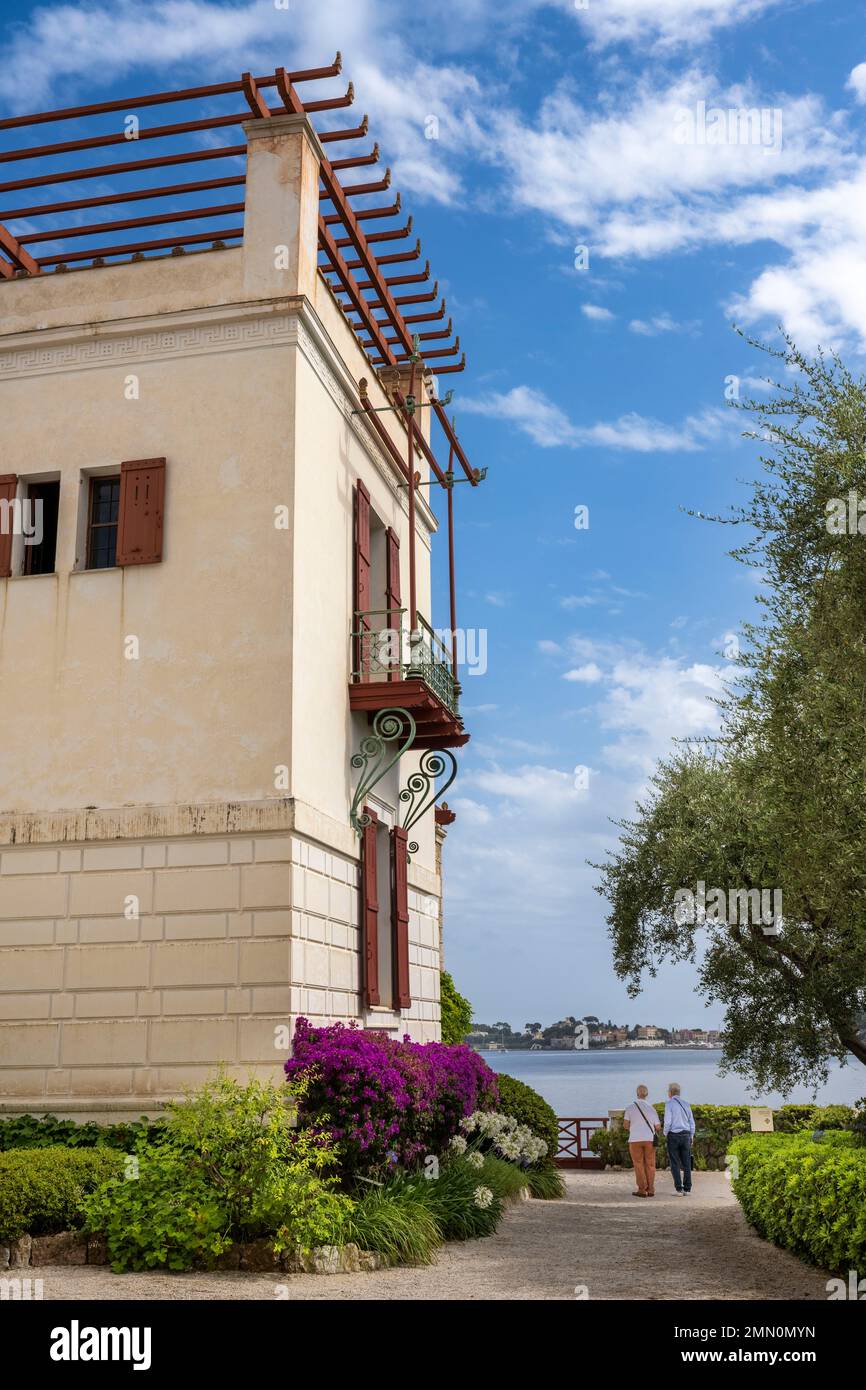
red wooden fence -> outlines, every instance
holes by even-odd
[[[556,1166],[563,1168],[594,1169],[603,1169],[603,1160],[589,1149],[589,1140],[592,1134],[599,1129],[607,1129],[609,1121],[608,1117],[591,1118],[587,1117],[558,1117],[558,1149],[555,1159]]]

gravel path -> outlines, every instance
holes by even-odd
[[[567,1173],[568,1197],[558,1202],[527,1201],[510,1208],[495,1237],[446,1247],[433,1266],[415,1269],[399,1268],[376,1273],[330,1276],[243,1274],[239,1273],[115,1275],[99,1267],[40,1267],[45,1300],[121,1299],[250,1300],[569,1300],[586,1296],[594,1300],[826,1300],[827,1274],[768,1244],[748,1229],[723,1173],[697,1173],[691,1197],[674,1196],[668,1173],[662,1173],[654,1200],[633,1199],[631,1172]]]

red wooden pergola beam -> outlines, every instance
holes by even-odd
[[[68,170],[0,183],[0,192],[8,192],[60,183],[73,182],[160,167],[165,167],[231,157],[246,157],[247,148],[245,144],[241,144],[153,157],[133,161]]]
[[[414,250],[377,256],[377,262],[380,267],[389,264],[410,262],[419,259],[421,254],[421,243],[418,239]],[[360,261],[355,260],[346,262],[350,269],[360,268]]]
[[[258,87],[256,80],[250,72],[244,72],[241,79],[242,89],[246,100],[254,117],[269,119],[271,114],[270,110]]]
[[[466,366],[466,356],[464,352],[459,363],[442,365],[438,365],[435,370],[437,374],[462,372]]]
[[[430,263],[428,259],[423,270],[415,273],[397,276],[387,277],[381,282],[388,286],[395,286],[416,283],[424,283],[430,279]],[[359,289],[379,289],[379,282],[367,281],[358,281]]]
[[[375,142],[371,152],[366,155],[351,156],[332,161],[332,169],[336,171],[352,167],[375,165],[379,161],[380,155],[378,142]]]
[[[359,221],[395,216],[401,211],[401,196],[398,192],[394,204],[384,207],[353,210],[354,217]],[[338,211],[324,216],[327,225],[333,225],[343,223],[342,213]],[[339,188],[342,195],[341,206],[349,207],[345,200],[346,193],[335,180],[335,186]],[[333,202],[332,194],[327,188],[324,192],[324,198]]]
[[[15,217],[31,217],[45,215],[53,215],[63,212],[156,198],[174,196],[192,192],[208,191],[220,188],[246,184],[245,173],[227,177],[194,181],[182,184],[132,190],[123,193],[109,194],[54,203],[20,207],[0,210],[0,220],[8,220]]]
[[[88,235],[107,234],[117,231],[152,226],[244,212],[245,203],[241,202],[201,208],[182,208],[177,211],[142,217],[48,230],[24,235],[20,238],[21,244],[30,244]]]
[[[369,127],[369,117],[365,114],[362,118],[361,124],[357,127],[344,130],[334,131],[317,132],[318,138],[322,144],[345,140],[360,138],[367,134]]]
[[[412,232],[414,223],[411,215],[404,227],[367,233],[366,240],[368,244],[391,240],[406,239]],[[354,245],[351,237],[337,238],[336,244],[342,249]]]
[[[0,153],[0,164],[122,144],[130,144],[129,139],[123,131],[110,134],[4,152]],[[136,136],[136,141],[162,138],[180,134],[219,129],[229,126],[244,124],[250,117],[250,112],[241,112],[189,121],[150,127],[140,127]],[[320,141],[330,141],[357,138],[367,131],[367,117],[362,126],[352,130],[319,133]],[[261,116],[274,114],[263,102],[264,110],[254,113]]]
[[[423,332],[417,335],[420,341],[442,340],[450,337],[453,331],[453,321],[449,319],[449,322],[446,328],[442,330]],[[399,341],[396,339],[387,339],[390,343],[395,344]]]
[[[349,107],[353,104],[355,95],[353,83],[349,82],[347,91],[344,96],[310,101],[304,104],[307,112],[311,113],[334,109]]]
[[[367,304],[331,235],[330,231],[320,217],[319,234],[320,244],[329,258],[332,268],[339,278],[343,288],[348,295],[355,309],[360,315],[367,329],[384,359],[393,363],[393,355],[377,321],[369,310]]]
[[[344,194],[348,197],[352,197],[384,191],[391,185],[391,169],[387,168],[382,179],[371,182],[344,186]],[[324,190],[320,190],[320,199],[327,200],[328,195]]]
[[[97,149],[119,144],[128,146],[131,142],[123,131],[115,133],[0,153],[0,163],[5,163],[26,160],[89,149]],[[180,134],[217,129],[246,122],[249,118],[248,112],[226,115],[151,127],[140,127],[136,136],[136,142],[144,140],[157,139]]]
[[[7,228],[0,223],[0,249],[15,269],[23,270],[30,274],[38,274],[40,268],[38,263],[29,254]],[[12,278],[4,269],[3,274],[5,278]]]
[[[430,293],[392,297],[386,288],[387,298],[395,308],[401,305],[435,301],[438,297],[438,280]],[[388,306],[384,299],[366,301],[370,308],[387,308]],[[411,351],[411,336],[407,330],[403,342],[407,349]],[[396,314],[402,323],[406,322],[400,315]]]
[[[151,240],[118,246],[98,247],[80,251],[59,254],[38,258],[38,266],[44,266],[82,260],[96,259],[160,249],[165,249],[211,241],[223,241],[243,238],[243,227],[214,230],[202,233],[182,235],[163,239]]]
[[[408,315],[404,316],[404,323],[408,325],[418,323],[422,323],[434,321],[438,321],[444,318],[446,313],[446,300],[443,298],[438,310],[412,315]]]
[[[58,109],[0,120],[0,130],[40,124],[67,119],[73,119],[130,109],[240,92],[244,89],[242,81],[227,82],[128,97],[83,106]],[[296,71],[287,75],[293,84],[337,76],[342,70],[342,57],[338,51],[333,64],[323,67]],[[271,74],[252,79],[259,88],[275,85],[275,76]]]

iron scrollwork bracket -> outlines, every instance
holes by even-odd
[[[362,739],[359,751],[351,757],[351,766],[362,770],[353,798],[350,813],[350,821],[359,836],[370,822],[370,818],[363,811],[364,802],[371,791],[388,773],[413,743],[416,732],[415,720],[408,710],[396,708],[379,710],[373,721],[371,733]],[[388,747],[396,743],[396,751],[392,752]]]
[[[402,828],[407,831],[442,797],[453,782],[457,774],[457,762],[451,750],[428,750],[421,756],[419,770],[409,777],[406,788],[400,794],[400,800],[407,804],[407,811]],[[410,841],[407,848],[410,854],[417,853],[419,846],[416,841]],[[436,779],[442,777],[448,771],[449,775],[437,788]]]

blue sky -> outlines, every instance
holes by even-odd
[[[632,1003],[612,973],[603,912],[586,859],[599,859],[615,837],[609,819],[628,814],[654,762],[678,736],[711,732],[725,670],[724,642],[754,610],[756,579],[724,555],[731,533],[687,517],[681,508],[725,509],[757,470],[753,445],[739,438],[743,419],[725,405],[725,378],[761,378],[769,364],[731,331],[732,320],[765,339],[783,322],[803,347],[836,347],[858,366],[866,346],[866,32],[861,11],[842,0],[614,0],[467,0],[458,5],[420,7],[405,0],[265,0],[255,3],[4,4],[0,107],[4,114],[237,77],[241,71],[327,64],[338,47],[375,136],[441,280],[470,361],[467,373],[451,378],[458,431],[474,463],[491,471],[482,489],[458,491],[459,624],[488,630],[488,672],[464,678],[466,720],[472,732],[449,803],[459,812],[446,847],[446,961],[481,1018],[546,1019],[585,1012],[682,1026],[721,1020],[695,996],[692,971],[667,969]],[[709,111],[754,108],[775,112],[772,143],[684,142],[675,133],[703,101]],[[438,626],[448,623],[440,546]],[[589,269],[575,269],[576,246],[589,247]],[[574,529],[578,505],[589,507],[589,529]],[[578,766],[590,768],[588,788],[574,785]]]

